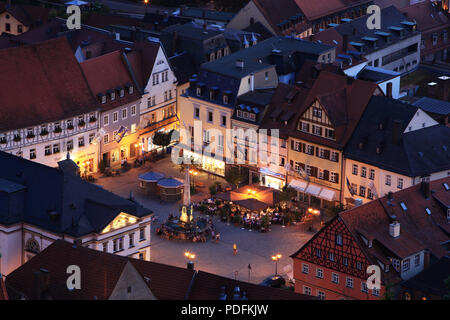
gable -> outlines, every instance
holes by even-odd
[[[440,124],[439,123],[429,116],[426,112],[419,108],[418,108],[416,112],[406,127],[404,133],[409,132],[436,125]]]
[[[103,234],[115,230],[134,224],[140,220],[136,217],[132,215],[128,214],[124,212],[121,212],[120,214],[116,216],[117,217],[103,229],[101,233]]]
[[[367,278],[366,270],[367,266],[371,264],[361,249],[351,233],[339,216],[321,230],[292,257],[299,259],[318,265],[354,276],[363,279]],[[336,241],[337,234],[342,236],[342,245],[338,245]],[[343,265],[343,258],[348,258],[348,266]],[[334,262],[329,259],[329,253],[334,254]],[[319,257],[316,255],[318,249],[321,253]],[[361,265],[361,269],[357,268],[358,261]]]
[[[332,123],[329,119],[326,111],[317,99],[314,100],[314,101],[305,112],[301,115],[301,120],[317,123],[325,126],[332,127]]]
[[[158,51],[151,70],[151,73],[148,74],[148,79],[144,79],[146,83],[144,92],[152,92],[153,83],[152,80],[153,75],[164,71],[168,71],[168,81],[164,83],[167,86],[172,86],[174,81],[176,81],[175,76],[172,69],[170,65],[167,57],[162,47],[163,46],[159,46]],[[164,84],[161,82],[161,76],[158,85],[158,92],[164,91],[161,86]]]
[[[146,281],[142,276],[129,261],[128,261],[123,270],[108,300],[157,300],[156,296],[152,293],[145,281]]]

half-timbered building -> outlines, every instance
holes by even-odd
[[[298,191],[298,200],[309,206],[318,207],[334,206],[341,201],[343,167],[342,150],[352,133],[371,97],[375,94],[381,94],[376,84],[325,71],[322,71],[312,85],[311,89],[306,88],[307,96],[299,92],[306,89],[301,85],[291,95],[287,95],[284,101],[275,101],[276,104],[288,104],[295,105],[297,111],[285,125],[284,130],[289,137],[289,149],[288,153],[289,165],[292,173],[288,178],[289,185]]]
[[[430,182],[423,183],[373,201],[339,214],[324,227],[299,250],[292,255],[294,268],[295,292],[318,296],[322,299],[378,299],[394,295],[398,284],[415,276],[442,257],[449,254],[450,205],[450,177]],[[380,286],[376,288],[369,288],[367,266],[380,267]]]

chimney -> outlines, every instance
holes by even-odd
[[[429,267],[430,263],[430,251],[429,249],[425,249],[424,252],[424,269],[427,269]]]
[[[50,281],[50,277],[49,272],[47,269],[41,268],[40,267],[40,271],[42,282],[41,292],[44,292],[48,290],[49,289]]]
[[[426,199],[429,199],[431,195],[430,186],[430,185],[429,181],[422,181],[421,184],[421,190],[423,194]]]
[[[250,91],[254,91],[254,74],[253,72],[250,76]]]
[[[37,272],[33,272],[34,284],[33,296],[33,300],[40,300],[41,298],[41,276],[40,271],[35,271]]]
[[[392,142],[397,145],[400,143],[401,137],[401,123],[403,123],[399,120],[394,120],[392,126]]]
[[[348,49],[348,35],[346,34],[344,34],[342,38],[342,49],[344,54],[346,54]]]
[[[237,68],[239,68],[243,69],[244,67],[244,61],[242,59],[238,59],[235,64]]]
[[[400,236],[400,223],[397,221],[392,222],[394,223],[389,224],[389,234],[394,238],[396,238]]]
[[[391,191],[389,191],[387,195],[389,201],[392,201],[393,199],[393,192]]]
[[[178,36],[177,31],[173,31],[172,36],[172,53],[173,55],[176,51],[177,47],[177,40]]]

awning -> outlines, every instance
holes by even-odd
[[[305,181],[297,180],[298,179],[294,179],[290,182],[289,186],[297,190],[297,191],[304,192],[307,184]]]
[[[319,196],[319,197],[329,201],[331,201],[335,200],[335,191],[331,190],[332,189],[323,188]]]
[[[311,183],[310,183],[305,191],[307,193],[317,197],[319,194],[321,190],[321,187],[318,186]]]

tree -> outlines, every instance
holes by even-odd
[[[280,194],[280,201],[285,202],[289,202],[292,198],[296,196],[296,190],[291,187],[287,186],[284,186],[281,191]]]
[[[169,131],[171,132],[166,133],[157,131],[154,135],[152,139],[153,144],[163,147],[164,150],[171,142],[171,137],[174,130]]]
[[[248,169],[246,175],[245,172],[242,172],[239,167],[230,167],[225,173],[225,180],[229,183],[236,186],[237,189],[241,183],[247,180],[245,179],[248,178]]]

